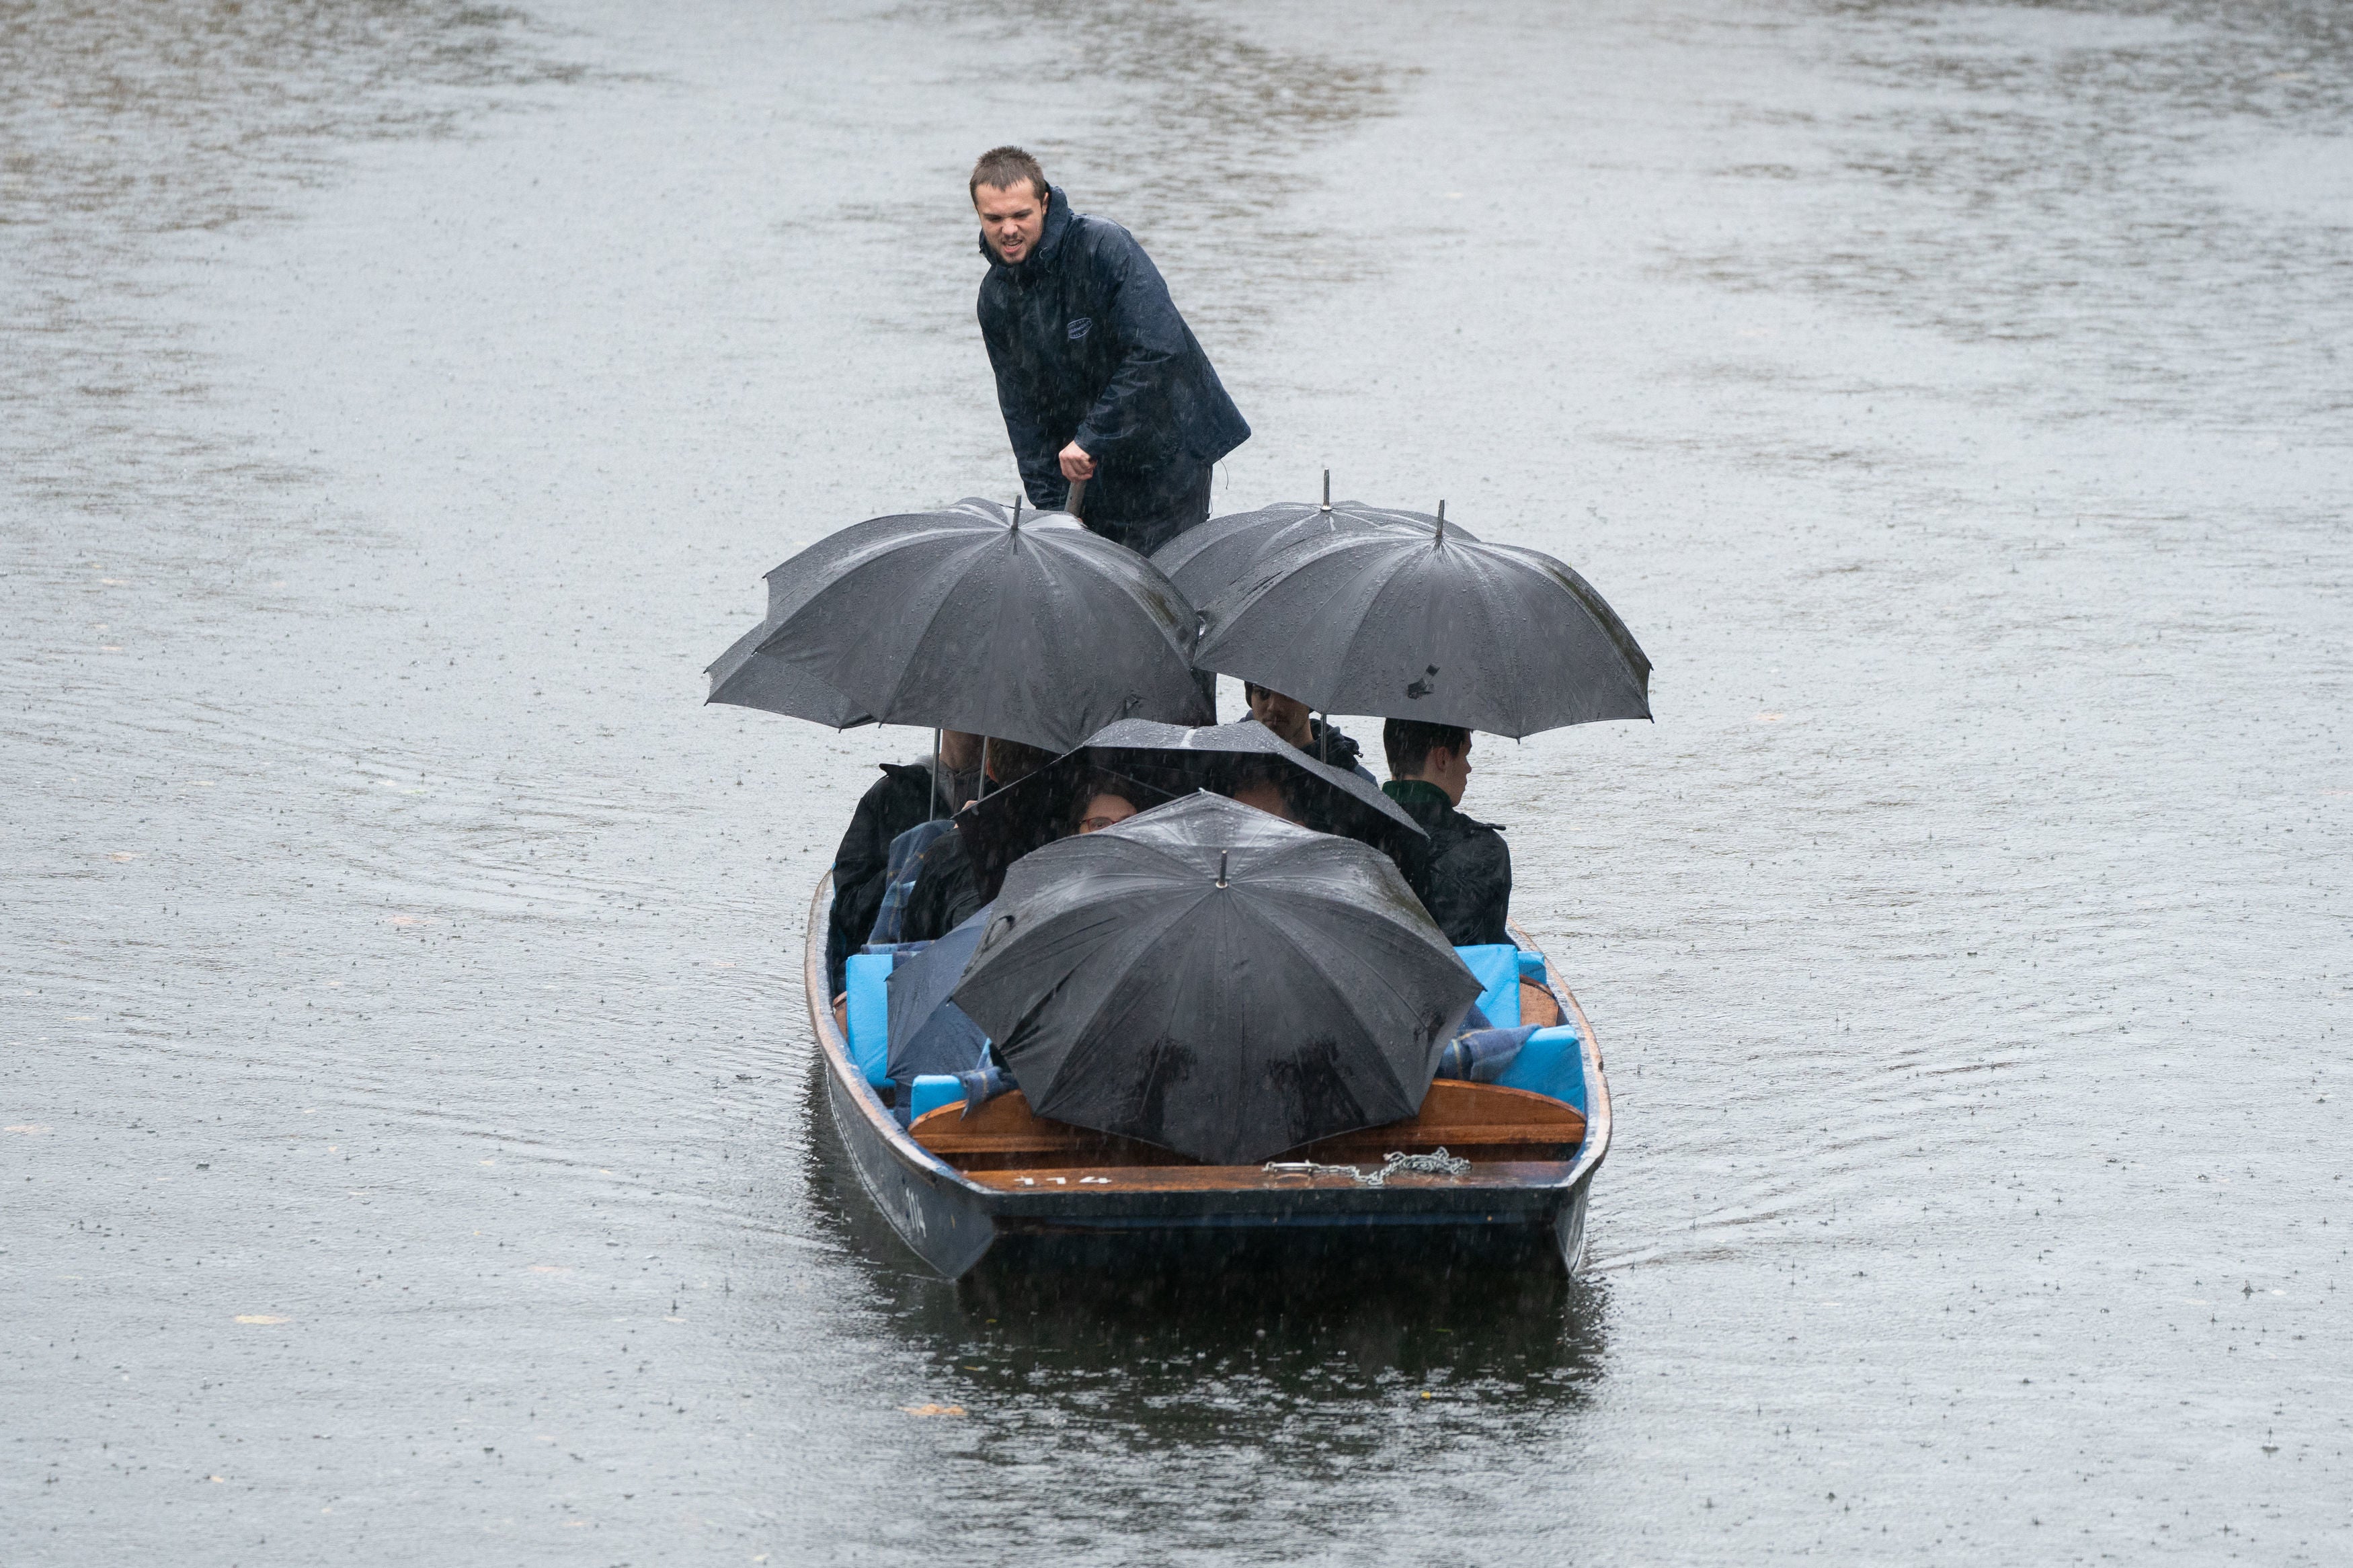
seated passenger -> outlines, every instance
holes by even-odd
[[[1235,773],[1229,798],[1297,825],[1306,826],[1286,786],[1286,778],[1298,775],[1294,766],[1268,756],[1247,758]]]
[[[1378,782],[1361,763],[1359,744],[1323,720],[1314,720],[1306,705],[1253,682],[1245,682],[1245,692],[1251,717],[1290,744],[1319,761],[1358,773],[1370,784]]]
[[[901,942],[930,941],[944,936],[982,906],[980,883],[961,832],[943,834],[917,858],[899,935]],[[991,792],[1017,783],[1054,759],[1051,752],[1005,739],[989,739],[985,746],[987,780]]]
[[[1383,790],[1416,820],[1428,835],[1427,851],[1409,873],[1409,881],[1451,943],[1457,946],[1511,942],[1506,924],[1511,887],[1510,853],[1496,826],[1479,822],[1458,810],[1470,776],[1471,731],[1459,727],[1391,719],[1384,726],[1384,743],[1392,779]]]
[[[839,847],[834,864],[834,898],[827,941],[828,979],[836,994],[843,988],[845,962],[867,942],[884,898],[892,845],[903,832],[934,817],[949,817],[976,793],[981,736],[946,730],[940,737],[939,763],[946,777],[934,781],[933,758],[925,756],[911,763],[880,763],[883,777],[866,791]]]
[[[1082,835],[1101,831],[1138,814],[1140,808],[1134,796],[1145,792],[1113,774],[1099,773],[1082,781],[1074,796],[1075,831]]]

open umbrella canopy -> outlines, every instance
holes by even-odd
[[[985,896],[990,896],[1008,866],[1045,844],[1071,833],[1078,792],[1096,780],[1112,784],[1141,811],[1202,789],[1228,796],[1250,784],[1271,780],[1303,826],[1365,841],[1404,865],[1427,837],[1412,817],[1377,787],[1351,771],[1326,764],[1296,749],[1252,719],[1219,725],[1189,727],[1132,719],[1106,727],[1076,749],[1015,784],[976,802],[957,818]]]
[[[840,730],[875,722],[874,716],[848,696],[806,670],[776,655],[761,652],[760,645],[776,627],[765,620],[743,637],[706,669],[712,682],[707,702],[747,707],[798,718]]]
[[[1358,501],[1329,502],[1321,503],[1278,503],[1253,511],[1218,517],[1181,532],[1154,553],[1152,560],[1195,605],[1208,605],[1242,579],[1258,561],[1300,542],[1341,533],[1366,532],[1432,537],[1439,519],[1430,514],[1371,507]],[[1476,537],[1451,524],[1449,530],[1471,540]]]
[[[923,1074],[960,1074],[981,1065],[987,1038],[948,997],[982,936],[989,911],[985,908],[909,959],[895,965],[887,980],[886,1067],[889,1078],[903,1087]]]
[[[1314,1140],[1413,1115],[1422,1103],[1442,1047],[1481,989],[1388,860],[1361,843],[1313,832],[1217,795],[1196,794],[1105,830],[1052,843],[1014,865],[954,999],[990,1037],[1039,1115],[1149,1142],[1218,1164],[1260,1161]]]
[[[881,722],[946,728],[999,736],[1060,752],[1115,719],[1140,716],[1185,722],[1210,717],[1188,664],[1196,620],[1191,605],[1150,563],[1060,513],[1022,513],[969,498],[944,510],[871,519],[821,540],[769,574],[770,608],[756,652],[839,693]]]
[[[1196,661],[1200,667],[1255,681],[1323,710],[1425,721],[1517,737],[1560,726],[1602,720],[1647,718],[1650,661],[1608,604],[1572,569],[1541,552],[1467,539],[1449,522],[1430,537],[1360,531],[1308,540],[1258,561],[1245,578],[1208,608]]]

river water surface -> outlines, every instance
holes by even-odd
[[[2331,0],[2056,5],[1694,0],[1467,5],[1037,4],[56,4],[0,6],[0,1556],[16,1563],[2342,1563],[2353,1554],[2353,1349],[2348,1327],[2353,471],[2353,21]],[[1219,510],[1315,492],[1428,510],[1570,560],[1615,604],[1656,661],[1656,721],[1480,742],[1470,807],[1510,826],[1522,919],[1572,977],[1608,1052],[1620,1115],[1580,1284],[1513,1297],[1408,1278],[1334,1300],[1230,1289],[1215,1309],[957,1295],[895,1248],[843,1173],[804,1020],[798,964],[808,895],[873,764],[923,742],[701,707],[702,668],[759,613],[762,572],[820,533],[871,514],[1015,487],[971,310],[980,269],[960,181],[976,151],[1012,139],[1149,247],[1258,433],[1220,470]]]

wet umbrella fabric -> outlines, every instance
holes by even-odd
[[[1349,770],[1321,763],[1252,720],[1195,728],[1131,719],[1104,728],[1080,748],[1013,785],[976,804],[957,820],[986,897],[1009,865],[1047,843],[1069,834],[1076,791],[1091,774],[1103,773],[1126,784],[1140,811],[1203,789],[1229,796],[1243,780],[1271,764],[1308,827],[1365,841],[1403,863],[1419,851],[1427,837],[1413,818],[1377,787]]]
[[[1210,717],[1189,664],[1196,619],[1190,605],[1150,563],[1059,513],[1014,513],[993,502],[968,499],[945,510],[871,519],[822,540],[770,573],[769,630],[757,650],[839,692],[882,722],[948,728],[1003,737],[1060,752],[1115,719],[1140,716],[1188,723]]]
[[[760,651],[760,644],[776,629],[773,623],[765,621],[734,644],[706,669],[712,682],[706,702],[742,706],[782,714],[840,730],[876,722],[873,715],[845,694],[784,658]]]
[[[923,951],[895,965],[887,980],[887,1075],[902,1087],[923,1074],[959,1074],[979,1066],[987,1037],[949,997],[983,933],[990,910],[985,907],[946,935],[926,945]]]
[[[1202,793],[1139,816],[1105,831],[1052,843],[1015,865],[954,998],[990,1037],[1039,1115],[1161,1145],[1216,1164],[1258,1162],[1322,1137],[1406,1118],[1420,1108],[1440,1052],[1480,988],[1389,862],[1365,845],[1295,826],[1251,807]]]
[[[1246,579],[1207,610],[1198,665],[1261,683],[1324,710],[1424,721],[1516,737],[1556,727],[1602,720],[1647,718],[1650,661],[1608,604],[1574,570],[1540,552],[1464,539],[1451,523],[1433,538],[1362,531],[1311,540],[1258,562]]]
[[[1430,514],[1370,507],[1356,500],[1338,503],[1277,503],[1257,510],[1216,518],[1179,534],[1155,552],[1151,559],[1195,605],[1209,605],[1241,580],[1259,560],[1310,540],[1353,532],[1384,532],[1429,538],[1435,534],[1439,520]],[[1449,523],[1449,531],[1475,541],[1475,537]]]

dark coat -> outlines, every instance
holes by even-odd
[[[990,268],[980,286],[977,311],[1008,434],[1029,500],[1039,508],[1059,509],[1068,497],[1058,453],[1074,438],[1099,464],[1085,503],[1088,514],[1116,520],[1156,515],[1177,503],[1210,466],[1251,434],[1176,307],[1157,269],[1128,231],[1113,222],[1072,212],[1061,189],[1050,187],[1047,219],[1039,245],[1021,264],[1008,267],[981,241]]]
[[[917,876],[908,898],[901,932],[902,942],[933,942],[948,934],[981,908],[983,902],[977,873],[962,831],[943,835],[919,858]]]
[[[1310,719],[1311,742],[1303,749],[1306,755],[1336,767],[1354,772],[1371,783],[1378,783],[1375,776],[1361,762],[1361,748],[1358,742],[1322,719]]]
[[[1450,942],[1457,946],[1512,942],[1506,924],[1512,881],[1509,849],[1497,829],[1459,812],[1438,786],[1418,780],[1393,781],[1382,787],[1428,834],[1427,848],[1407,870],[1408,880]]]
[[[883,775],[861,797],[838,849],[834,864],[835,892],[827,941],[828,980],[835,995],[844,988],[846,961],[864,945],[882,900],[891,843],[899,834],[935,815],[930,763],[880,764]],[[957,803],[943,798],[935,810],[943,816]]]

